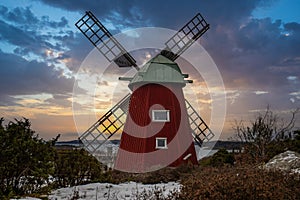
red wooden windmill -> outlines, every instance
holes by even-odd
[[[115,169],[131,172],[144,172],[158,169],[168,166],[175,167],[183,163],[188,163],[197,164],[197,159],[193,139],[200,147],[204,140],[209,141],[214,135],[210,129],[191,105],[184,97],[183,92],[184,86],[188,83],[192,83],[192,80],[186,80],[189,74],[183,74],[177,63],[174,62],[181,54],[209,29],[209,25],[199,13],[165,43],[166,48],[140,68],[137,65],[135,60],[111,34],[91,12],[87,12],[76,24],[79,29],[91,42],[110,62],[114,61],[119,67],[134,67],[138,72],[132,77],[122,77],[119,79],[129,81],[129,87],[132,92],[126,96],[103,116],[85,132],[80,136],[80,140],[84,143],[86,149],[101,161],[98,150],[108,140],[117,132],[122,132],[120,145],[114,166]]]

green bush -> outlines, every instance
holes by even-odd
[[[78,150],[55,150],[54,145],[59,136],[53,140],[47,141],[39,138],[31,128],[31,122],[27,119],[17,120],[9,122],[6,126],[2,125],[4,121],[2,117],[0,120],[0,191],[0,199],[7,198],[17,195],[21,195],[37,193],[46,193],[55,188],[77,185],[95,180],[101,179],[103,175],[103,167],[95,158],[82,149]],[[49,177],[53,177],[54,183],[50,181]]]
[[[103,178],[103,167],[101,163],[96,160],[96,159],[83,149],[71,149],[67,150],[58,150],[55,159],[55,171],[53,176],[57,187],[66,187],[78,185],[89,182],[95,181]]]
[[[3,117],[0,120],[0,149],[1,147],[0,156],[1,159],[0,164],[0,195],[5,196],[19,195],[33,193],[39,191],[45,183],[48,183],[48,176],[54,172],[54,156],[53,141],[49,141],[47,142],[39,138],[31,128],[31,125],[28,119],[26,119],[11,121],[5,127],[3,124]]]
[[[226,164],[233,165],[235,161],[234,155],[233,153],[229,153],[226,149],[219,149],[215,154],[207,158],[200,160],[200,165],[203,166],[209,166],[218,167],[222,166]]]

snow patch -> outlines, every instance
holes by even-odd
[[[162,191],[162,193],[166,198],[173,191],[180,191],[181,186],[178,182],[161,183],[153,185],[148,184],[144,184],[133,182],[118,184],[102,183],[96,183],[66,188],[62,188],[54,191],[47,197],[51,200],[65,200],[70,199],[75,195],[81,199],[96,199],[100,200],[115,199],[135,199],[139,195],[144,192],[148,193],[152,191],[158,191],[156,190]]]
[[[144,193],[148,194],[152,193],[154,198],[153,191],[161,191],[165,198],[173,192],[180,192],[180,190],[182,185],[176,182],[161,183],[155,184],[144,184],[133,182],[126,183],[119,184],[101,183],[95,183],[65,188],[61,188],[53,191],[51,193],[48,197],[49,200],[68,200],[74,197],[79,200],[85,200],[96,199],[100,200],[117,199],[129,200],[136,199],[140,199],[136,197],[141,197]],[[25,197],[17,200],[42,200],[37,198]],[[10,199],[12,200],[16,200],[18,199]]]
[[[9,199],[12,200],[42,200],[38,198],[26,197],[25,198],[17,199]]]

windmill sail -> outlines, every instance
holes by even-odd
[[[86,131],[79,137],[88,152],[93,155],[98,159],[102,161],[102,157],[101,157],[104,144],[116,134],[121,132],[126,122],[131,94],[128,94],[112,108],[106,113]],[[135,60],[92,13],[89,10],[75,25],[99,51],[108,61],[116,63],[119,67],[128,67],[132,66],[138,70],[139,70]],[[166,47],[161,51],[159,56],[163,57],[164,56],[174,61],[188,48],[209,29],[209,25],[201,15],[202,14],[198,14],[193,18],[173,36],[165,43]],[[191,133],[194,139],[195,143],[202,147],[203,142],[211,140],[215,135],[188,101],[185,100],[188,115],[189,123],[185,119],[186,128],[183,132],[188,134]],[[194,155],[189,158],[194,163],[198,163],[192,139],[189,134],[189,136],[191,146],[189,152]],[[180,78],[182,79],[187,78],[187,75],[181,74]],[[176,165],[182,162],[183,159],[178,158],[178,162]],[[122,78],[122,80],[131,80],[131,78]],[[161,61],[157,64],[167,64]],[[180,81],[180,91],[183,85]],[[182,80],[184,84],[189,80]],[[137,76],[144,73],[138,72]],[[146,153],[143,149],[141,153]],[[133,167],[131,162],[129,167]],[[182,100],[185,98],[182,94]],[[135,91],[133,89],[133,97]],[[125,134],[123,132],[122,138]],[[170,97],[174,98],[171,94]],[[181,72],[178,66],[178,70]],[[151,148],[155,148],[153,145]]]
[[[117,132],[122,129],[125,123],[128,112],[129,103],[130,99],[130,94],[127,94],[123,99],[118,102],[115,106],[106,113],[96,122],[78,138],[84,143],[85,147],[91,154],[95,154],[98,149]],[[204,141],[209,141],[215,136],[211,130],[200,116],[192,106],[187,100],[185,100],[187,108],[191,130],[195,142],[201,147]]]
[[[165,43],[166,47],[163,51],[162,49],[161,55],[162,55],[168,58],[173,61],[174,61],[188,48],[199,38],[209,29],[209,25],[205,20],[199,12],[195,17],[194,17],[184,26],[174,35]]]
[[[124,48],[113,36],[97,18],[88,10],[85,15],[75,23],[76,26],[88,39],[100,52],[107,60],[111,62],[113,61],[120,67],[128,67],[132,66],[138,69],[135,59],[127,52]]]
[[[106,113],[95,123],[86,131],[82,134],[79,138],[83,143],[85,147],[91,154],[95,154],[98,149],[109,139],[116,133],[121,129],[122,129],[125,123],[127,112],[128,114],[128,109],[130,98],[130,94],[127,94],[123,99],[118,102],[115,106]]]
[[[194,141],[201,147],[204,141],[210,141],[214,136],[214,134],[208,126],[200,116],[197,112],[187,100],[185,100],[187,108],[187,110],[189,118],[190,125],[193,137],[194,137]]]

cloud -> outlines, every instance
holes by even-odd
[[[300,96],[300,91],[296,92],[289,93],[291,94],[289,95],[296,96]]]
[[[72,105],[71,99],[70,101],[71,95],[69,94],[54,94],[53,97],[45,100],[45,103],[48,103],[53,106],[57,106],[66,108],[70,108]]]
[[[59,22],[51,21],[49,20],[49,16],[42,16],[41,24],[44,26],[48,26],[55,29],[56,28],[63,28],[67,26],[68,25],[68,21],[65,17],[61,17],[60,21]]]
[[[182,2],[175,2],[171,0],[160,1],[156,0],[150,2],[148,1],[129,1],[115,0],[107,2],[104,1],[100,2],[76,0],[72,1],[62,0],[39,0],[42,2],[51,6],[71,11],[78,11],[83,13],[85,11],[90,10],[102,19],[114,15],[118,16],[123,18],[123,22],[126,23],[147,22],[151,22],[152,25],[166,27],[170,28],[175,26],[177,29],[181,26],[198,11],[202,12],[213,23],[222,21],[222,22],[227,24],[233,21],[238,21],[249,16],[254,8],[262,1],[258,0],[253,0],[237,1],[233,0],[223,1],[210,1]]]
[[[23,7],[17,7],[13,9],[9,9],[4,6],[0,6],[0,28],[1,26],[0,36],[1,40],[14,48],[13,53],[29,58],[32,60],[37,57],[44,60],[48,59],[45,52],[50,50],[52,51],[59,52],[64,51],[67,47],[65,41],[68,41],[66,37],[73,38],[73,32],[68,29],[68,21],[65,17],[61,17],[60,21],[54,21],[50,20],[49,16],[43,16],[39,18],[35,16],[29,7],[21,8]],[[56,60],[48,60],[48,62],[53,62]]]
[[[39,29],[43,29],[44,27],[59,28],[63,28],[67,26],[68,25],[68,21],[65,17],[61,17],[60,21],[58,22],[49,20],[49,16],[42,16],[40,19],[34,15],[35,14],[31,11],[30,7],[24,7],[26,8],[21,7],[17,7],[13,9],[9,10],[7,7],[3,6],[0,5],[0,16],[7,21],[8,21],[16,25],[20,25],[24,28],[29,29],[34,29],[38,28]]]
[[[299,32],[300,30],[300,24],[295,22],[292,22],[284,24],[284,29],[285,27],[286,31],[290,31]]]
[[[7,102],[8,99],[13,100],[12,96],[17,95],[39,94],[43,93],[47,93],[56,95],[71,94],[73,88],[74,78],[67,78],[62,75],[62,70],[55,70],[54,66],[50,66],[42,62],[32,61],[28,61],[16,55],[5,53],[0,50],[0,61],[1,65],[0,72],[1,76],[0,83],[0,101]]]
[[[279,95],[288,97],[288,92],[294,89],[298,84],[292,83],[285,77],[292,77],[300,73],[299,62],[298,58],[300,57],[299,50],[300,43],[299,34],[295,33],[287,37],[281,34],[286,31],[283,27],[284,24],[280,21],[274,22],[268,19],[251,19],[247,22],[244,22],[242,27],[239,26],[242,24],[236,24],[234,30],[229,27],[223,26],[207,33],[210,34],[205,43],[205,46],[216,63],[224,79],[225,85],[228,88],[240,90],[248,90],[249,92],[256,90],[275,92]],[[222,35],[218,32],[220,28]]]
[[[107,1],[88,1],[76,0],[72,1],[62,0],[35,0],[66,11],[66,16],[60,16],[58,21],[53,21],[50,16],[36,17],[29,7],[9,9],[0,5],[0,35],[1,41],[14,46],[14,55],[8,53],[0,52],[0,58],[1,66],[0,71],[4,78],[0,82],[6,86],[0,89],[0,98],[3,105],[17,104],[19,102],[14,95],[49,93],[54,96],[44,101],[51,105],[67,106],[69,102],[68,96],[72,90],[74,80],[65,76],[66,71],[56,67],[62,65],[68,67],[71,78],[86,56],[94,48],[81,33],[74,31],[74,25],[68,22],[78,19],[71,19],[67,17],[68,12],[84,14],[85,10],[91,10],[105,25],[114,34],[127,29],[136,27],[151,26],[170,28],[177,30],[183,26],[186,22],[198,12],[202,14],[210,25],[210,30],[200,38],[200,42],[205,48],[217,65],[223,77],[225,85],[228,91],[235,91],[227,94],[229,114],[235,114],[246,113],[250,110],[263,109],[270,103],[277,109],[282,109],[294,107],[300,105],[297,93],[300,87],[298,79],[300,72],[300,24],[296,22],[284,22],[280,19],[275,21],[269,18],[255,19],[252,15],[253,11],[259,7],[271,5],[274,1],[252,0],[238,1],[234,0],[222,1],[215,1],[175,2],[170,0],[162,1],[123,1],[119,0]],[[33,56],[29,59],[23,59],[33,54],[39,58]]]
[[[150,2],[140,1],[132,1],[128,2],[120,1],[115,1],[110,3],[100,2],[101,6],[95,6],[96,2],[90,2],[76,1],[76,3],[67,1],[58,1],[42,0],[42,2],[52,6],[83,13],[86,10],[90,10],[102,21],[113,24],[112,29],[120,30],[129,27],[138,27],[151,25],[177,29],[184,25],[194,14],[200,11],[212,27],[200,40],[217,64],[224,78],[226,87],[231,88],[246,89],[250,92],[257,89],[262,90],[269,90],[269,87],[285,87],[290,84],[286,78],[300,73],[299,67],[290,67],[298,65],[297,57],[299,57],[300,47],[299,43],[300,41],[298,31],[299,24],[295,22],[284,23],[280,20],[274,21],[268,18],[262,19],[256,19],[252,17],[253,10],[260,6],[263,7],[272,5],[272,1],[249,0],[245,1],[198,1],[194,3],[166,1],[161,2],[155,1]],[[287,37],[282,33],[286,32],[294,32]]]
[[[17,7],[11,10],[4,6],[0,6],[0,14],[5,20],[13,22],[17,24],[27,24],[31,23],[34,27],[39,22],[38,18],[32,13],[29,7],[23,8]]]
[[[258,91],[260,90],[252,92],[257,95],[268,94],[270,92],[266,91]]]
[[[0,24],[1,30],[0,34],[2,39],[3,40],[14,45],[19,46],[27,47],[34,44],[35,41],[33,37],[30,36],[30,34],[26,34],[22,29],[12,26],[5,22],[1,20],[0,19]]]
[[[51,6],[70,11],[74,11],[79,12],[83,15],[85,11],[91,10],[98,17],[100,17],[102,23],[103,23],[114,33],[121,30],[143,26],[143,24],[151,25],[150,21],[145,16],[142,12],[144,11],[140,9],[139,5],[134,4],[141,4],[137,1],[122,1],[116,0],[108,2],[101,2],[101,3],[93,1],[86,2],[82,1],[54,1],[42,0],[42,2]]]
[[[3,106],[22,106],[21,104],[17,103],[18,99],[19,101],[20,99],[14,97],[6,94],[0,94],[0,107]]]
[[[103,2],[84,2],[79,0],[70,2],[68,1],[60,1],[40,0],[46,4],[67,10],[79,12],[83,14],[85,10],[90,10],[103,22],[107,22],[112,31],[117,30],[151,25],[177,29],[184,25],[194,14],[200,11],[211,25],[211,29],[204,35],[203,44],[220,67],[225,77],[225,84],[230,87],[234,86],[236,81],[243,79],[244,84],[243,87],[259,87],[267,83],[278,84],[286,79],[276,74],[276,79],[272,78],[261,78],[262,74],[268,73],[272,64],[282,62],[281,52],[275,52],[280,56],[276,57],[277,61],[273,59],[274,44],[280,49],[287,49],[284,45],[288,41],[281,35],[283,23],[280,20],[273,22],[269,19],[253,19],[251,14],[256,7],[270,5],[273,1],[255,1],[251,0],[243,1],[215,1],[211,2],[203,1],[192,2],[194,3],[166,1],[162,2],[154,1],[150,2],[140,1],[134,1],[126,2],[117,0],[109,3]],[[78,55],[77,51],[78,47],[72,46],[71,52]],[[296,25],[294,24],[286,26],[290,29]],[[254,72],[252,77],[249,72]],[[71,65],[70,68],[74,68],[74,64]],[[244,74],[250,75],[246,78]],[[77,39],[83,38],[79,36]],[[158,3],[161,6],[157,7]],[[152,11],[155,10],[155,15]]]
[[[39,102],[39,105],[50,106],[57,106],[70,107],[71,103],[67,98],[71,96],[74,82],[74,75],[67,70],[66,66],[71,63],[74,63],[76,59],[72,59],[71,55],[77,58],[77,55],[69,54],[69,47],[77,43],[73,31],[68,29],[68,21],[63,15],[60,21],[53,21],[47,16],[38,17],[33,14],[30,7],[9,9],[4,6],[0,6],[0,28],[1,26],[0,36],[1,40],[15,49],[11,52],[3,52],[0,48],[0,61],[1,65],[0,72],[2,76],[0,82],[2,86],[0,89],[0,105],[21,106],[24,104],[20,104],[20,99],[15,97],[17,95],[52,94],[54,98]],[[66,95],[65,99],[61,99],[59,95]]]
[[[64,51],[59,58],[57,56],[57,60],[64,58],[70,58],[68,62],[64,64],[68,67],[68,69],[75,73],[77,72],[79,68],[83,61],[86,57],[93,49],[94,48],[92,44],[80,33],[76,33],[76,34],[72,32],[73,33],[69,33],[62,37],[56,38],[62,41],[64,41],[64,43],[68,48],[68,50]]]

